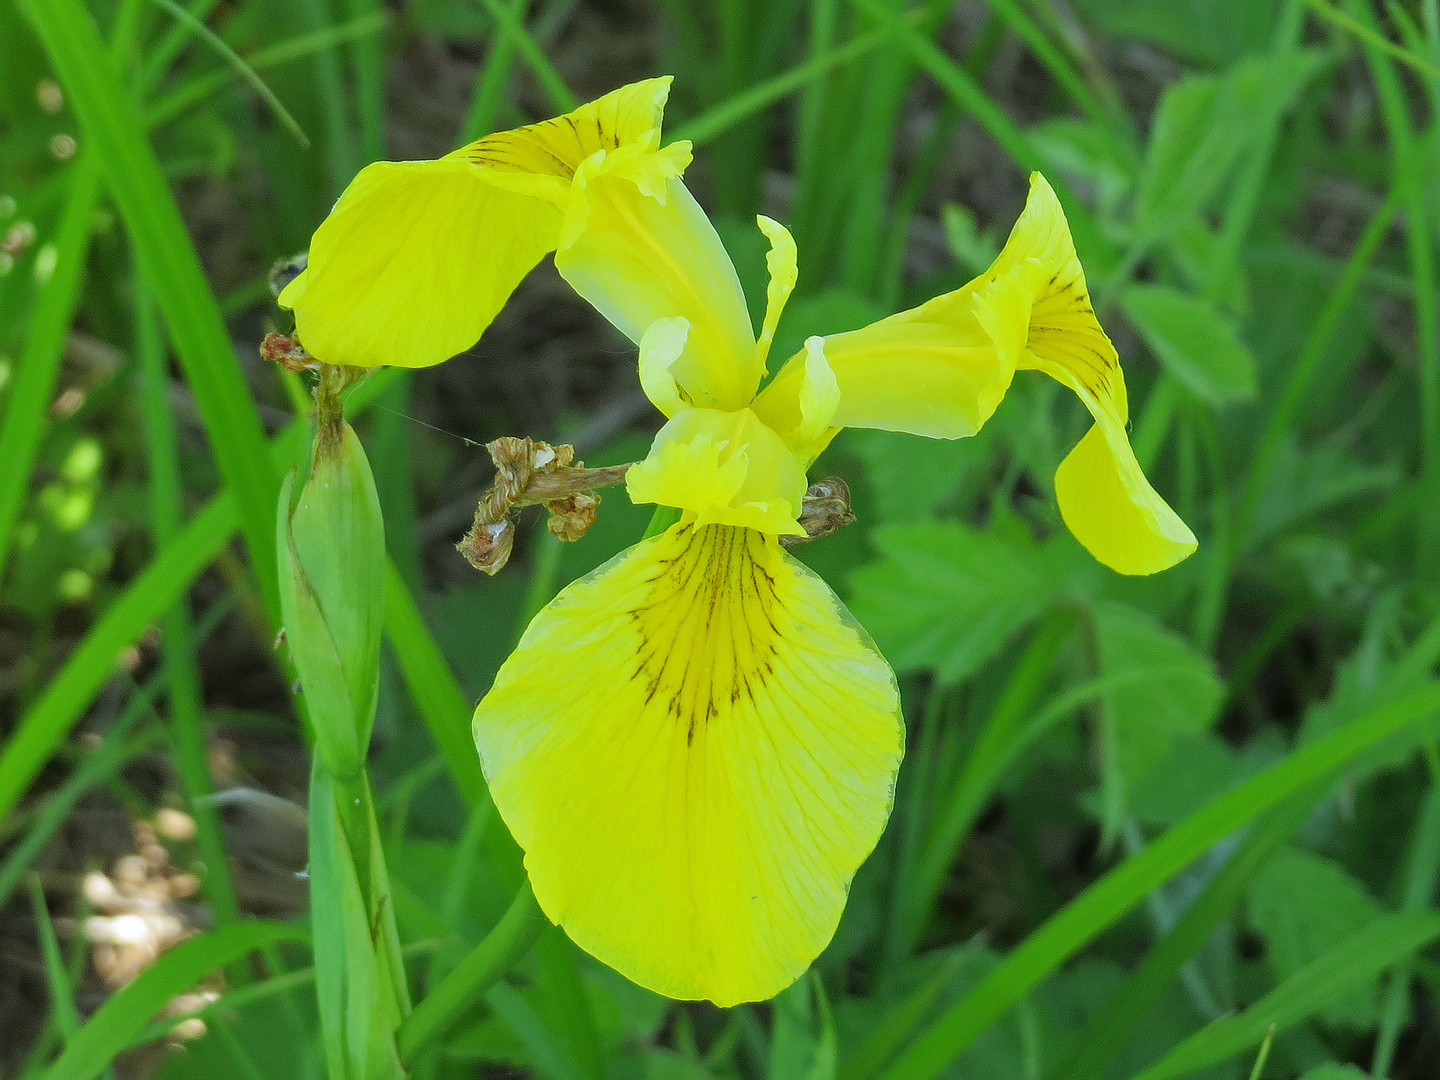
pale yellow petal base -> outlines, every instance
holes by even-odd
[[[564,591],[534,620],[474,715],[475,738],[496,805],[526,854],[526,866],[541,908],[583,948],[641,985],[671,997],[728,1005],[771,997],[801,975],[834,934],[852,876],[884,830],[903,744],[897,689],[889,667],[826,585],[782,551],[774,538],[741,527],[681,525],[638,545]]]

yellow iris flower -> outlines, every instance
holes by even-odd
[[[1128,445],[1126,392],[1116,352],[1095,318],[1061,207],[1043,177],[1033,176],[1028,203],[996,263],[965,287],[855,332],[810,338],[761,391],[771,340],[796,278],[796,245],[779,222],[758,219],[771,244],[766,317],[755,334],[736,273],[711,224],[681,181],[689,145],[659,146],[667,78],[627,86],[564,117],[488,137],[435,162],[374,164],[360,174],[315,236],[308,269],[283,293],[306,348],[327,363],[428,365],[472,345],[523,274],[548,250],[568,282],[639,346],[640,383],[667,421],[626,481],[631,499],[680,509],[680,521],[566,588],[532,622],[474,714],[473,732],[496,805],[521,847],[539,906],[582,947],[642,985],[672,997],[731,1004],[770,997],[798,978],[834,935],[852,875],[876,844],[888,817],[904,738],[893,672],[827,585],[782,549],[778,537],[796,534],[808,467],[842,426],[876,427],[949,440],[974,434],[995,411],[1017,368],[1037,368],[1075,390],[1095,421],[1054,478],[1062,519],[1097,559],[1125,574],[1152,574],[1192,552],[1195,538],[1145,479]]]

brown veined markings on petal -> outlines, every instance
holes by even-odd
[[[778,633],[771,610],[780,604],[773,576],[761,564],[767,539],[752,530],[726,526],[685,527],[689,542],[650,579],[649,597],[630,611],[643,643],[636,656],[636,678],[646,685],[646,702],[661,698],[672,716],[685,723],[687,744],[694,741],[697,729],[744,696],[755,700],[752,682],[771,674]]]
[[[1119,364],[1117,352],[1095,316],[1080,264],[1072,255],[1050,279],[1032,306],[1027,348],[1041,358],[1065,367],[1093,395],[1102,401],[1114,398],[1113,375]]]
[[[1034,354],[1066,369],[1094,396],[1101,401],[1108,401],[1114,398],[1113,373],[1118,367],[1118,359],[1112,347],[1107,349],[1088,340],[1089,335],[1079,334],[1072,330],[1048,327],[1032,327],[1027,347]]]
[[[902,744],[898,695],[889,667],[846,618],[831,590],[781,551],[775,539],[750,530],[710,526],[673,529],[632,549],[593,576],[569,586],[533,623],[476,712],[474,729],[495,802],[521,846],[539,904],[581,946],[640,984],[675,998],[709,998],[725,1005],[771,997],[802,973],[834,933],[851,877],[884,828]]]
[[[612,126],[606,125],[593,109],[587,115],[568,115],[484,137],[467,148],[465,157],[474,163],[503,171],[546,174],[571,179],[580,162],[599,149],[611,150],[619,145],[618,134]]]

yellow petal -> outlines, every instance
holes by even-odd
[[[310,353],[326,363],[342,365],[423,367],[441,362],[474,345],[521,279],[558,240],[563,215],[551,202],[494,186],[484,170],[459,160],[444,159],[432,162],[373,163],[360,172],[312,238],[307,269],[283,290],[278,302],[295,310],[298,337]]]
[[[885,827],[903,744],[897,690],[888,666],[825,584],[782,551],[774,539],[741,528],[679,526],[638,545],[564,591],[535,618],[474,715],[474,735],[495,804],[520,845],[539,906],[582,947],[642,986],[677,999],[708,999],[724,1006],[771,997],[799,977],[834,935],[850,879]]]
[[[990,280],[981,280],[862,329],[823,338],[823,352],[840,390],[832,425],[880,428],[951,439],[974,434],[993,413],[1006,391],[1022,353],[1033,291],[1032,270],[1019,268]],[[806,429],[801,412],[810,354],[809,349],[791,358],[755,401],[755,411],[798,449]]]
[[[555,256],[556,267],[569,283],[625,335],[638,344],[646,330],[660,318],[682,317],[691,324],[684,351],[671,369],[680,387],[696,405],[734,410],[748,405],[764,369],[756,364],[756,344],[738,276],[714,228],[681,180],[671,176],[657,197],[613,168],[577,175],[575,205],[570,212],[579,224],[567,223],[565,238]]]
[[[626,85],[561,117],[490,135],[452,152],[449,156],[503,172],[555,177],[569,183],[582,162],[598,151],[611,151],[631,143],[656,143],[672,78],[667,76]]]
[[[672,370],[677,360],[683,352],[690,330],[688,320],[680,317],[658,319],[645,331],[639,343],[638,369],[641,386],[648,399],[667,417],[672,417],[686,406]]]
[[[1056,494],[1063,518],[1072,532],[1099,561],[1124,574],[1149,574],[1168,568],[1188,556],[1198,546],[1192,532],[1149,484],[1134,456],[1125,433],[1129,405],[1117,351],[1096,318],[1063,211],[1049,184],[1037,173],[1031,176],[1031,191],[1024,210],[991,273],[1014,273],[1013,267],[1038,267],[1023,366],[1042,370],[1075,391],[1096,423],[1056,471]]]
[[[1057,503],[1068,528],[1096,559],[1120,573],[1135,575],[1151,574],[1173,566],[1193,552],[1198,545],[1193,533],[1152,488],[1141,470],[1122,429],[1108,419],[1098,421],[1066,457],[1055,474]]]
[[[630,468],[626,478],[627,492],[634,503],[652,502],[681,509],[700,525],[712,523],[743,526],[774,534],[805,535],[796,521],[806,486],[804,469],[785,442],[749,409],[730,412],[688,407],[677,413],[657,434],[648,457]]]
[[[785,306],[796,284],[798,277],[798,251],[792,235],[781,223],[763,215],[757,215],[757,223],[771,245],[766,257],[768,275],[766,311],[757,345],[757,362],[763,372],[774,335]]]
[[[295,309],[299,339],[313,355],[328,363],[361,366],[426,366],[439,363],[473,345],[523,276],[558,243],[575,173],[584,161],[608,155],[658,159],[659,123],[670,80],[666,77],[626,86],[559,118],[486,137],[434,162],[375,163],[360,171],[312,238],[308,268],[281,293],[280,304]]]
[[[824,350],[824,339],[814,335],[805,341],[804,374],[799,396],[801,425],[796,437],[807,444],[815,442],[834,426],[842,399],[839,383]]]
[[[1026,346],[1028,357],[1020,366],[1044,369],[1046,364],[1068,371],[1074,380],[1122,425],[1128,421],[1128,408],[1117,352],[1094,314],[1083,270],[1077,257],[1062,207],[1045,178],[1035,172],[1026,205],[1003,250],[986,275],[999,275],[1016,266],[1031,266],[1036,289],[1030,315]]]

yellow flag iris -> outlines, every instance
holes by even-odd
[[[315,237],[308,270],[281,297],[296,309],[299,336],[312,353],[331,363],[433,364],[473,343],[520,277],[548,250],[569,283],[638,345],[640,384],[667,421],[626,481],[631,499],[680,509],[680,521],[566,588],[532,622],[475,712],[473,732],[495,803],[522,849],[538,903],[578,944],[642,985],[671,996],[730,1004],[769,997],[797,979],[833,936],[852,875],[877,842],[888,816],[903,743],[898,692],[889,666],[828,586],[780,548],[779,537],[797,534],[808,466],[843,426],[876,427],[943,439],[974,435],[999,405],[1017,368],[1038,368],[1075,390],[1095,423],[1056,472],[1057,501],[1066,524],[1098,559],[1122,573],[1151,574],[1185,558],[1196,540],[1143,477],[1126,439],[1127,401],[1116,351],[1096,320],[1059,201],[1037,173],[1025,209],[996,263],[965,287],[855,332],[811,338],[760,392],[775,327],[796,280],[796,245],[779,222],[758,219],[771,244],[766,316],[757,336],[735,271],[712,226],[680,180],[690,149],[658,146],[666,79],[625,87],[562,118],[490,137],[436,162],[374,165],[360,175]]]

